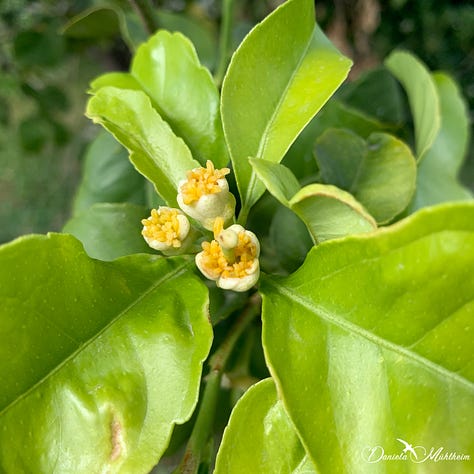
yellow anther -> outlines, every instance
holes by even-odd
[[[211,279],[216,279],[220,277],[229,278],[241,278],[246,276],[253,271],[255,266],[254,262],[258,255],[258,250],[256,245],[245,231],[238,233],[238,241],[237,246],[233,249],[234,261],[232,262],[227,258],[221,246],[217,240],[213,240],[210,242],[203,242],[202,245],[203,252],[201,254],[200,265],[205,271]]]
[[[209,160],[207,160],[205,169],[204,167],[196,168],[187,172],[187,180],[181,185],[180,190],[184,204],[187,205],[199,200],[204,195],[220,193],[222,189],[218,182],[218,181],[230,173],[230,168],[223,168],[219,170],[215,169],[213,163]]]

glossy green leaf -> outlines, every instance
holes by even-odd
[[[309,0],[290,0],[282,5],[251,31],[234,54],[223,83],[222,94],[222,113],[224,128],[243,205],[243,216],[264,192],[263,186],[256,177],[248,161],[249,156],[279,163],[295,139],[305,126],[331,96],[348,74],[352,62],[340,54],[314,23],[314,2]]]
[[[248,473],[271,474],[278,473],[293,474],[314,473],[318,472],[313,463],[309,459],[281,402],[278,398],[274,382],[270,379],[266,379],[253,386],[247,391],[234,408],[226,430],[217,456],[215,474],[235,474]]]
[[[132,63],[131,73],[151,99],[162,117],[168,122],[176,134],[185,140],[196,159],[204,166],[209,158],[218,167],[224,167],[229,161],[225,144],[220,115],[218,90],[208,70],[201,65],[192,43],[180,33],[171,33],[161,30],[138,48]]]
[[[382,133],[372,133],[366,141],[350,131],[342,129],[329,129],[316,142],[316,156],[323,181],[349,191],[365,207],[378,223],[385,223],[390,221],[408,207],[415,190],[416,176],[416,162],[408,146],[393,136]]]
[[[472,415],[474,408],[474,379],[472,317],[474,313],[474,204],[458,204],[428,208],[390,227],[366,236],[356,236],[319,245],[310,252],[303,266],[287,278],[265,277],[261,283],[263,298],[263,342],[267,361],[285,406],[309,454],[323,473],[420,473],[471,472],[474,441],[472,434]],[[402,455],[403,445],[396,439],[402,439],[416,447],[419,464],[413,462],[406,451],[407,459],[369,464],[367,460],[372,448],[379,450],[371,459],[377,459],[382,448],[387,455]],[[437,462],[431,459],[423,460],[432,449],[471,455],[471,461]]]
[[[276,211],[272,220],[269,231],[269,243],[274,253],[273,258],[274,263],[277,263],[284,273],[290,273],[296,270],[303,262],[308,252],[314,244],[305,223],[293,212],[288,208],[281,206]]]
[[[201,65],[193,45],[182,33],[173,33],[161,30],[139,47],[133,59],[130,73],[108,73],[98,77],[90,84],[93,94],[107,86],[136,90],[143,90],[150,98],[159,115],[168,123],[176,135],[185,141],[196,160],[204,165],[209,158],[218,167],[223,167],[228,164],[229,159],[223,133],[219,107],[219,93],[208,70]]]
[[[412,204],[412,210],[446,201],[450,201],[472,199],[472,193],[458,181],[458,175],[466,153],[469,140],[469,121],[467,109],[456,84],[447,74],[438,73],[433,75],[440,101],[441,119],[441,127],[435,140],[424,159],[419,165],[415,198]]]
[[[398,51],[391,54],[385,61],[386,66],[402,84],[407,93],[414,122],[417,160],[422,160],[434,141],[438,133],[440,126],[440,109],[439,100],[435,84],[430,73],[424,64],[413,55],[407,52],[402,52]]]
[[[332,185],[310,184],[300,189],[299,183],[289,169],[282,165],[264,160],[249,159],[257,175],[270,193],[284,205],[296,213],[306,225],[315,243],[355,233],[369,232],[377,227],[376,223],[373,218],[351,194]]]
[[[95,123],[99,123],[116,137],[118,141],[130,151],[130,159],[136,168],[141,173],[153,183],[159,195],[171,206],[177,207],[176,197],[178,184],[186,175],[187,171],[200,165],[192,157],[190,152],[183,140],[176,136],[165,121],[160,116],[152,106],[149,98],[142,91],[124,90],[112,87],[103,87],[88,101],[87,114]]]
[[[217,37],[209,24],[199,18],[199,13],[194,16],[184,14],[176,13],[162,9],[157,11],[157,17],[160,23],[161,27],[169,31],[179,31],[185,36],[190,39],[195,48],[200,60],[207,68],[212,69],[216,59],[217,41]]]
[[[301,187],[298,181],[291,171],[291,170],[283,165],[278,164],[265,160],[251,158],[249,161],[255,172],[259,178],[264,184],[267,190],[277,199],[286,206],[289,206],[289,202],[294,195],[299,191]]]
[[[186,421],[191,415],[198,397],[202,365],[210,348],[212,333],[207,316],[207,292],[204,286],[188,269],[189,262],[179,258],[169,259],[143,255],[128,257],[111,262],[101,262],[88,257],[77,240],[68,235],[50,234],[46,236],[26,236],[0,248],[0,296],[3,303],[0,309],[0,377],[2,384],[0,395],[0,471],[7,473],[74,473],[111,472],[148,473],[166,448],[174,424]]]
[[[145,204],[146,200],[145,187],[145,180],[133,167],[128,159],[128,153],[107,131],[101,131],[88,147],[83,160],[83,166],[82,179],[77,190],[74,202],[74,213],[84,211],[93,204],[103,202],[129,202],[139,204]]]
[[[90,85],[90,92],[93,94],[97,93],[100,88],[109,86],[118,88],[122,89],[135,90],[142,90],[142,89],[138,81],[130,74],[126,72],[109,72],[111,73],[106,73],[99,76],[92,81]]]
[[[290,201],[290,207],[305,223],[315,243],[322,242],[326,240],[339,238],[348,235],[369,232],[375,229],[377,225],[373,218],[351,194],[331,185],[312,184],[302,188]]]
[[[304,180],[310,177],[318,174],[318,170],[314,155],[314,144],[319,132],[319,127],[315,119],[319,114],[309,122],[291,145],[284,157],[281,163],[290,169],[297,178],[299,180]]]
[[[88,255],[101,260],[113,260],[120,257],[136,253],[156,253],[146,243],[141,235],[142,224],[140,220],[149,216],[148,208],[127,203],[120,204],[104,203],[98,203],[79,213],[68,221],[63,228],[63,232],[71,234],[81,241]]]

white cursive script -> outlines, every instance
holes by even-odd
[[[468,461],[471,459],[469,454],[460,453],[448,451],[443,447],[432,447],[428,452],[424,446],[413,446],[407,443],[407,446],[400,453],[386,453],[382,446],[366,447],[361,454],[365,462],[370,463],[377,463],[385,461],[410,461],[414,463],[423,463],[429,461],[435,462],[456,461]]]

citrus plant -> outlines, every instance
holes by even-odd
[[[104,129],[89,147],[73,214],[62,233],[25,236],[0,247],[0,378],[0,473],[149,473],[157,463],[156,472],[276,473],[472,472],[474,388],[472,319],[474,306],[474,207],[471,192],[457,180],[468,142],[468,116],[455,82],[445,73],[432,73],[410,52],[392,52],[382,67],[343,85],[352,66],[315,24],[314,1],[288,0],[250,31],[235,52],[221,82],[202,65],[192,43],[181,33],[158,30],[136,49],[129,72],[107,73],[92,81],[86,115]]]

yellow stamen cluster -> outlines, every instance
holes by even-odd
[[[231,172],[229,168],[215,169],[213,163],[208,159],[206,163],[206,168],[200,167],[187,172],[187,181],[183,183],[180,189],[183,199],[184,204],[188,205],[200,199],[203,195],[219,193],[221,190],[217,182]]]
[[[149,218],[141,221],[144,227],[141,233],[144,237],[162,242],[171,247],[177,248],[181,247],[181,241],[179,237],[180,227],[178,216],[179,210],[167,208],[160,208],[159,210],[153,209]]]
[[[238,235],[238,244],[234,250],[235,260],[232,264],[227,260],[221,247],[215,239],[210,242],[203,242],[202,245],[203,252],[202,257],[202,263],[208,273],[216,279],[220,277],[229,278],[241,278],[247,276],[252,269],[254,261],[257,256],[257,249],[255,244],[251,241],[250,237],[243,232]]]

